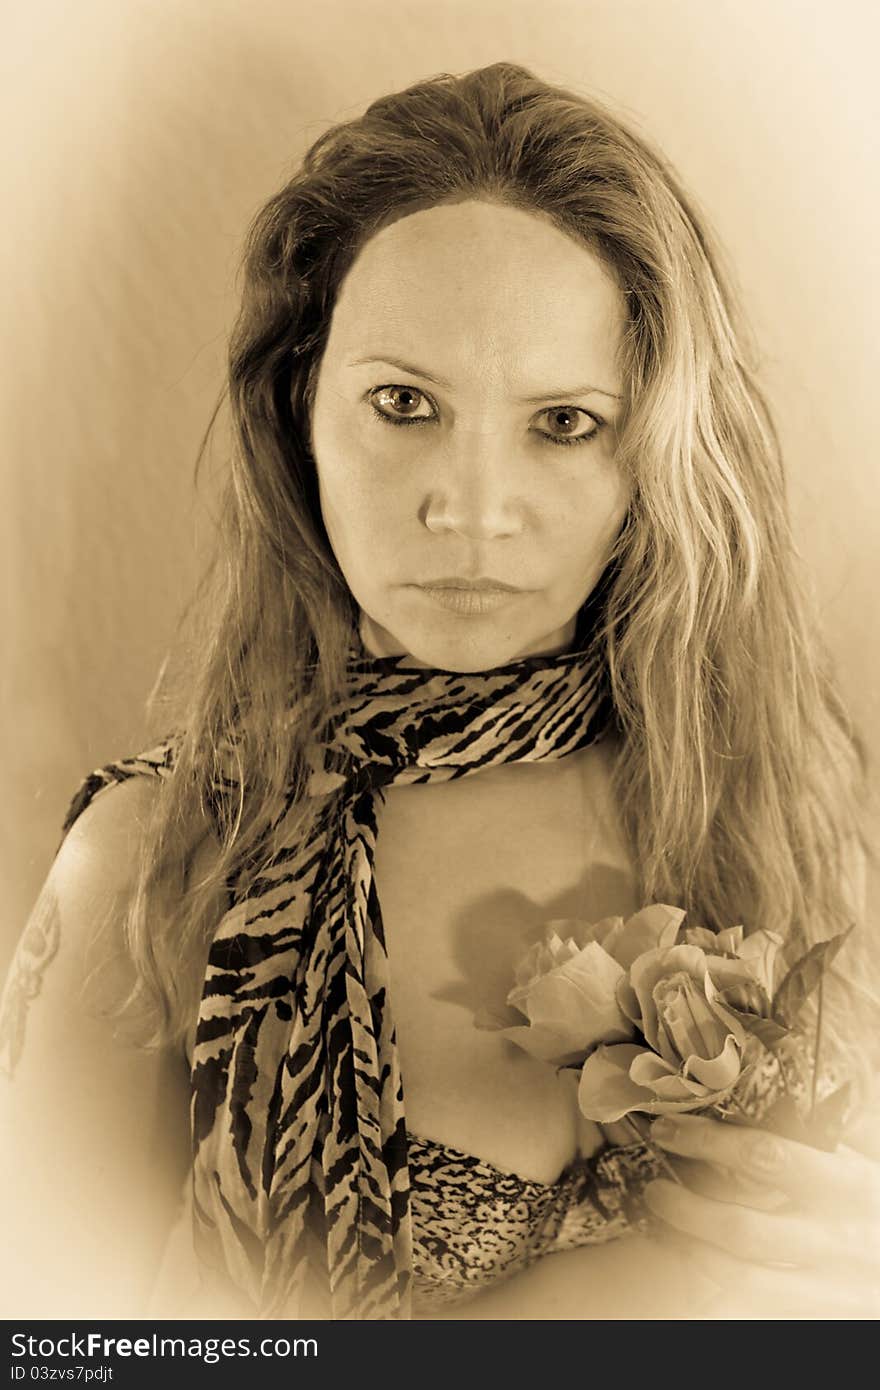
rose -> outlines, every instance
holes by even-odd
[[[534,944],[516,970],[516,984],[507,997],[507,1010],[500,1013],[483,1012],[475,1021],[478,1027],[493,1029],[537,1059],[562,1067],[581,1063],[599,1044],[622,1042],[635,1036],[634,1024],[618,1003],[618,989],[631,962],[650,948],[674,941],[684,915],[681,910],[654,904],[625,921],[620,917],[609,917],[592,924],[572,919],[560,919],[548,923],[543,941]]]
[[[532,949],[517,971],[518,985],[507,995],[507,1012],[492,1015],[485,1012],[475,1019],[477,1027],[493,1029],[539,1060],[561,1066],[579,1063],[599,1042],[614,1042],[632,1037],[635,1030],[617,1003],[616,987],[624,977],[623,969],[595,941],[581,948],[571,937],[564,940],[553,930]]]
[[[762,929],[744,937],[742,925],[714,933],[702,927],[686,927],[681,934],[681,943],[700,947],[706,953],[710,976],[723,1001],[733,1008],[765,1018],[771,1016],[771,1003],[777,978],[783,939],[775,933]]]
[[[585,1062],[581,1072],[578,1096],[580,1109],[588,1119],[609,1124],[636,1110],[650,1114],[704,1108],[728,1096],[742,1074],[748,1034],[723,996],[743,984],[756,984],[754,962],[709,955],[697,945],[683,944],[646,951],[638,957],[618,984],[617,997],[622,1010],[644,1041],[600,1045]],[[728,982],[720,992],[712,979],[715,971]]]

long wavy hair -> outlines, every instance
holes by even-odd
[[[615,781],[644,901],[668,900],[715,929],[736,923],[825,937],[852,921],[864,758],[817,640],[789,529],[780,449],[728,279],[704,224],[664,158],[598,102],[546,84],[521,67],[499,63],[461,76],[442,75],[377,100],[359,117],[329,129],[311,146],[299,170],[256,214],[246,241],[240,311],[231,336],[227,388],[235,440],[215,562],[199,596],[198,632],[175,718],[181,736],[175,770],[156,801],[127,935],[156,1045],[184,1037],[198,1008],[179,965],[206,951],[216,917],[207,908],[230,878],[260,871],[273,819],[293,795],[303,837],[314,813],[303,791],[309,743],[325,729],[329,704],[340,690],[356,612],[322,525],[310,439],[310,408],[337,291],[360,248],[390,217],[450,200],[479,197],[543,213],[596,254],[615,276],[629,316],[622,346],[626,399],[619,434],[619,464],[632,478],[632,500],[618,543],[604,633],[621,738]],[[173,910],[155,911],[164,886],[187,865],[207,824],[221,841],[208,874],[177,881]],[[220,751],[235,733],[236,790],[218,801],[212,791],[227,765]]]

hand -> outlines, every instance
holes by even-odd
[[[880,1313],[880,1164],[846,1146],[830,1154],[764,1131],[694,1115],[663,1116],[651,1127],[650,1142],[676,1158],[670,1162],[682,1184],[661,1179],[647,1185],[644,1198],[651,1212],[662,1221],[664,1237],[686,1253],[722,1289],[717,1315],[723,1317],[732,1297],[738,1304],[734,1317],[876,1318]]]

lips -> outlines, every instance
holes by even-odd
[[[473,618],[493,612],[497,609],[510,605],[524,592],[495,579],[465,580],[457,578],[448,578],[414,586],[428,603],[464,618]]]
[[[452,576],[426,581],[417,587],[435,590],[456,590],[466,592],[518,592],[518,587],[497,579],[487,577],[476,579],[470,579]]]

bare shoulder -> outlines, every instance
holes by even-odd
[[[162,791],[160,779],[150,776],[133,776],[124,781],[112,783],[97,793],[85,810],[79,815],[67,833],[53,867],[54,876],[74,881],[87,875],[96,889],[103,881],[107,888],[123,888],[134,879],[140,850],[153,808]]]
[[[52,865],[18,943],[0,1004],[0,1066],[9,1075],[21,1067],[26,1042],[39,1053],[58,1044],[70,1048],[89,1037],[97,1044],[110,1026],[96,1018],[96,1006],[126,998],[136,980],[125,943],[124,924],[136,885],[146,832],[161,785],[154,777],[133,777],[100,791],[73,823]],[[171,866],[161,896],[163,909],[173,913],[185,887],[183,867]],[[202,829],[192,838],[199,846],[195,856],[197,873],[204,874],[219,847]]]
[[[86,1009],[87,982],[102,952],[113,964],[113,985],[122,991],[131,982],[124,976],[123,921],[136,881],[146,825],[159,787],[149,778],[140,777],[107,787],[86,808],[68,832],[51,867],[15,951],[0,1005],[0,1062],[8,1076],[14,1073],[20,1064],[27,1032],[39,1028],[50,1033],[69,1026],[71,1018]]]

